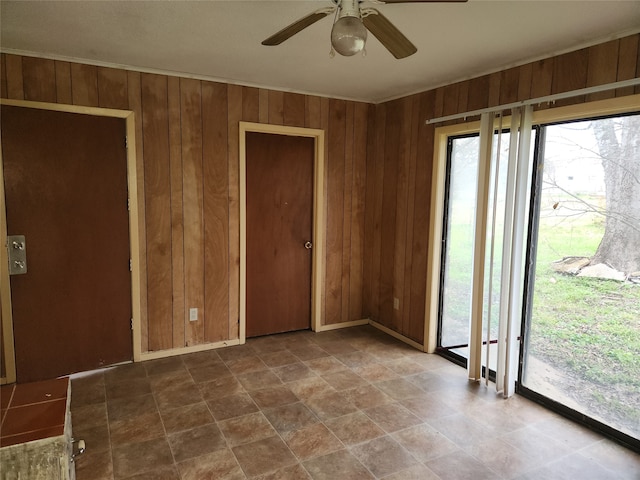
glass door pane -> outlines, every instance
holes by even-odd
[[[460,362],[468,357],[469,322],[471,303],[474,237],[476,208],[476,195],[478,176],[478,160],[479,136],[475,135],[470,137],[458,137],[449,139],[446,198],[446,208],[440,296],[440,321],[438,346],[457,357]]]
[[[530,254],[529,291],[521,383],[523,387],[636,439],[640,439],[640,115],[544,126],[542,130],[536,205],[533,212],[533,228]]]
[[[473,279],[473,263],[479,157],[479,135],[472,136],[452,137],[449,141],[445,209],[446,213],[444,225],[440,298],[438,347],[440,352],[465,366],[469,355],[470,316]],[[490,371],[495,372],[495,362],[497,358],[497,347],[503,236],[508,154],[510,137],[508,131],[499,135],[495,133],[493,140],[494,156],[492,160],[488,209],[487,248],[485,259],[485,288],[484,295],[482,364],[486,366],[487,322],[491,321],[489,361]],[[495,204],[495,223],[493,213]],[[490,251],[493,245],[493,256]]]

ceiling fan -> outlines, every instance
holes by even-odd
[[[395,58],[400,59],[405,58],[417,52],[417,47],[384,16],[377,9],[361,5],[367,0],[330,0],[335,5],[320,9],[294,22],[263,41],[261,45],[272,46],[278,45],[331,13],[336,13],[331,33],[332,55],[334,50],[344,56],[352,56],[364,49],[368,30],[384,45]],[[464,2],[468,0],[370,0],[374,4],[419,3],[452,2]]]

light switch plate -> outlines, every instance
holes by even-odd
[[[192,321],[197,321],[198,319],[198,308],[190,308],[189,311],[189,320]]]

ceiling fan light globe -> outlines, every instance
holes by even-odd
[[[366,42],[367,35],[367,31],[360,18],[350,16],[346,16],[338,19],[334,24],[331,33],[331,42],[335,50],[340,54],[344,56],[351,56],[363,50]]]

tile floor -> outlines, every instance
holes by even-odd
[[[46,438],[63,435],[67,410],[67,404],[68,378],[56,379],[17,385],[13,384],[0,386],[0,447],[4,447]]]
[[[87,440],[87,452],[77,460],[77,480],[311,479],[324,480],[361,479],[528,479],[640,479],[640,456],[596,434],[576,425],[519,396],[503,401],[491,388],[467,382],[464,370],[437,356],[422,353],[368,326],[315,334],[308,331],[251,339],[246,345],[123,366],[72,381],[72,418],[75,437]]]

